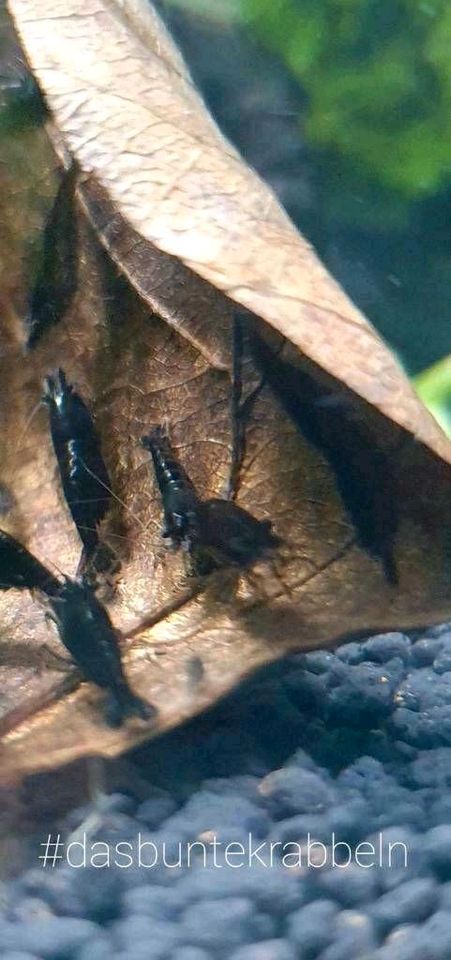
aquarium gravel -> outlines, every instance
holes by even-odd
[[[260,674],[208,714],[135,754],[134,762],[149,781],[148,796],[119,793],[106,795],[71,813],[54,830],[61,833],[61,860],[53,867],[40,861],[48,835],[40,837],[27,871],[6,885],[0,924],[1,960],[184,960],[353,960],[450,960],[451,951],[451,627],[444,624],[413,638],[396,632],[342,645],[334,653],[323,651],[294,656]],[[158,787],[152,781],[152,770],[158,771]],[[65,860],[69,842],[71,866]]]

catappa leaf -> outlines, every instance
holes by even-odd
[[[118,502],[103,531],[121,563],[121,576],[108,603],[112,617],[124,636],[125,663],[135,689],[159,707],[159,724],[111,730],[104,723],[98,692],[70,674],[60,679],[46,647],[57,644],[36,602],[12,592],[0,596],[3,732],[0,760],[2,775],[9,778],[92,754],[112,756],[211,704],[251,670],[291,650],[333,645],[344,633],[422,625],[450,614],[450,446],[412,391],[393,357],[298,235],[270,193],[246,167],[206,115],[175,50],[151,11],[147,31],[136,34],[140,4],[77,5],[77,13],[31,2],[10,2],[29,58],[54,114],[53,142],[62,137],[81,167],[80,200],[108,254],[103,254],[80,212],[78,291],[63,320],[24,361],[16,291],[4,284],[4,333],[0,383],[4,485],[15,497],[4,524],[47,563],[55,562],[68,574],[75,570],[80,545],[60,495],[44,410],[26,427],[39,399],[44,375],[61,364],[93,407]],[[279,559],[280,578],[267,566],[258,585],[243,578],[238,590],[228,572],[212,579],[202,594],[189,600],[180,559],[161,550],[161,506],[137,440],[150,424],[168,418],[174,444],[203,497],[221,494],[230,462],[229,380],[231,303],[224,293],[252,310],[245,385],[248,394],[263,376],[260,390],[249,411],[239,502],[257,516],[271,518],[284,543]],[[204,664],[204,681],[193,690],[188,665],[194,653]],[[179,608],[147,629],[139,624],[174,601]],[[44,172],[51,177],[51,148],[33,172],[37,191]],[[6,196],[1,220],[12,223],[18,211]],[[133,124],[137,114],[147,125],[143,142]],[[386,575],[388,559],[395,565],[396,577]],[[81,40],[86,59],[79,70]],[[195,141],[197,156],[186,164]],[[19,191],[25,210],[30,198]],[[110,255],[123,276],[111,269]]]
[[[255,173],[247,167],[211,119],[159,17],[146,0],[10,0],[8,4],[31,65],[66,144],[88,177],[83,193],[99,234],[140,292],[150,296],[160,279],[142,260],[152,252],[147,246],[136,251],[141,239],[179,261],[212,285],[268,322],[308,356],[394,420],[446,455],[447,446],[433,419],[424,410],[399,367],[372,328],[319,261],[311,247],[296,230],[274,196]],[[219,327],[201,322],[198,308],[192,334],[188,323],[183,329],[215,364],[227,363],[227,337],[221,339]],[[99,194],[112,203],[103,207]],[[133,231],[124,239],[123,229]]]

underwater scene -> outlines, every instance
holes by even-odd
[[[451,960],[451,7],[443,0],[67,0],[6,0],[0,17],[0,960]]]

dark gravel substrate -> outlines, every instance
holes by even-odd
[[[202,848],[181,866],[71,867],[65,864],[54,869],[39,867],[37,843],[32,867],[7,887],[0,927],[0,955],[3,960],[70,960],[226,960],[364,960],[450,960],[451,949],[451,627],[443,626],[430,629],[415,641],[398,632],[344,645],[336,651],[296,656],[254,680],[209,715],[140,754],[141,771],[149,776],[154,758],[160,785],[165,755],[168,759],[168,788],[150,787],[147,800],[117,793],[72,813],[60,830],[64,839],[88,832],[88,861],[93,840],[108,843],[111,859],[117,842],[129,840],[136,860],[138,839],[153,842],[169,864],[179,861],[179,845],[201,838],[209,848],[205,868]],[[232,857],[225,863],[224,846],[242,843],[246,855]],[[333,838],[350,846],[351,864],[345,846],[336,849],[336,866],[331,863]],[[311,867],[307,863],[308,834],[325,846],[310,849]],[[253,850],[267,841],[248,867],[249,832]],[[269,841],[300,846],[275,848],[270,867]],[[141,852],[146,864],[154,859],[153,846]],[[373,846],[360,848],[360,866],[356,861],[356,846],[364,840]],[[72,848],[72,859],[78,861],[82,848]],[[186,792],[189,778],[198,785]],[[282,865],[280,855],[292,854]]]

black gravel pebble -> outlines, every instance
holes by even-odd
[[[145,763],[158,755],[177,771],[163,786],[150,785],[147,800],[115,794],[73,811],[59,828],[67,843],[94,822],[87,844],[100,842],[114,861],[116,843],[128,841],[136,859],[133,865],[70,867],[66,862],[54,869],[40,869],[36,860],[24,874],[6,885],[0,928],[0,960],[299,960],[448,960],[451,956],[451,750],[447,717],[451,720],[451,671],[445,669],[451,648],[451,627],[431,629],[415,641],[397,632],[342,646],[336,652],[299,655],[261,674],[205,718],[138,755],[141,774],[150,776]],[[222,740],[229,760],[228,775],[224,776],[224,760],[211,748]],[[142,846],[142,866],[136,861],[139,840]],[[261,704],[270,705],[266,719]]]

